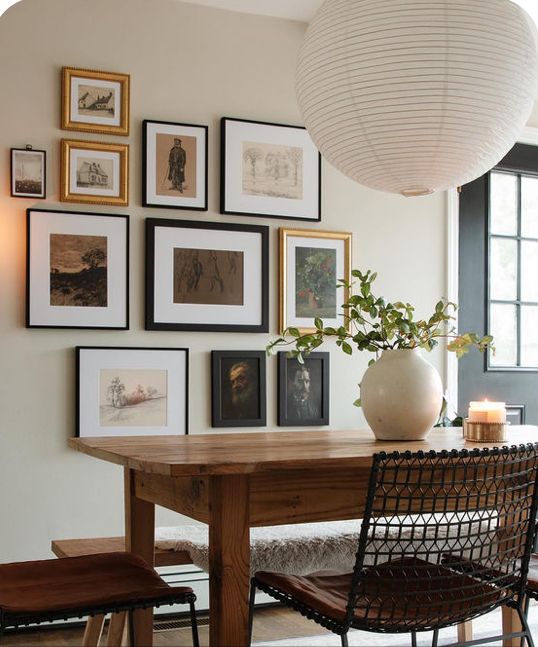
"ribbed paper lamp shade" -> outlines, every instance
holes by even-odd
[[[526,123],[533,105],[537,84],[537,57],[535,43],[524,11],[509,0],[326,0],[308,28],[300,53],[297,74],[297,96],[306,126],[313,140],[325,158],[346,175],[360,183],[379,190],[407,195],[422,195],[464,184],[487,172],[509,151]]]

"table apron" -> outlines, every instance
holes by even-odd
[[[267,471],[248,474],[249,526],[262,526],[361,518],[363,513],[370,468],[345,468],[338,469]],[[202,522],[209,523],[209,494],[212,482],[227,477],[222,475],[208,476],[176,477],[136,472],[134,480],[136,497],[170,509]]]

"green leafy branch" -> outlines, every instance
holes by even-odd
[[[453,323],[457,305],[444,299],[439,300],[432,315],[428,319],[414,320],[414,308],[411,304],[398,301],[393,303],[373,294],[371,287],[377,276],[377,272],[353,270],[351,274],[355,281],[338,280],[338,287],[348,288],[351,295],[341,307],[344,311],[344,325],[336,327],[325,326],[321,318],[314,319],[315,332],[303,334],[295,327],[289,327],[284,331],[283,336],[271,341],[266,348],[267,355],[272,355],[279,346],[295,346],[289,352],[289,356],[297,358],[299,362],[304,362],[303,357],[318,348],[327,337],[336,338],[336,343],[345,354],[352,355],[354,346],[359,351],[369,351],[377,354],[382,350],[423,348],[430,352],[436,347],[441,339],[447,340],[447,350],[455,352],[458,359],[475,347],[482,351],[492,344],[493,338],[489,335],[481,337],[474,333],[458,334]]]

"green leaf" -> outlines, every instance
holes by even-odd
[[[350,355],[352,355],[352,349],[351,345],[347,342],[343,341],[341,346],[343,351],[347,354]]]
[[[314,325],[316,329],[321,330],[323,329],[323,322],[321,318],[317,317],[314,320]]]
[[[353,406],[359,407],[360,408],[362,406],[361,399],[360,397],[353,402]]]
[[[294,327],[289,327],[286,332],[291,336],[296,337],[296,338],[300,337],[300,333],[298,329]]]

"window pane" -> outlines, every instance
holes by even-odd
[[[490,298],[494,300],[517,300],[517,243],[515,240],[496,238],[492,237],[491,242],[490,281]]]
[[[538,302],[538,242],[522,241],[521,252],[521,273],[521,297],[523,301],[534,301]]]
[[[538,178],[526,177],[522,177],[521,184],[521,212],[522,221],[521,225],[522,231],[522,236],[538,238]]]
[[[516,305],[495,304],[491,304],[490,309],[490,333],[494,338],[495,354],[490,353],[490,366],[515,366],[517,362],[517,330],[516,309]]]
[[[490,225],[492,234],[513,235],[517,235],[517,176],[512,174],[498,173],[491,173],[490,190],[490,205],[491,221]]]
[[[538,367],[538,306],[522,306],[521,318],[521,362],[522,366],[531,367]]]

